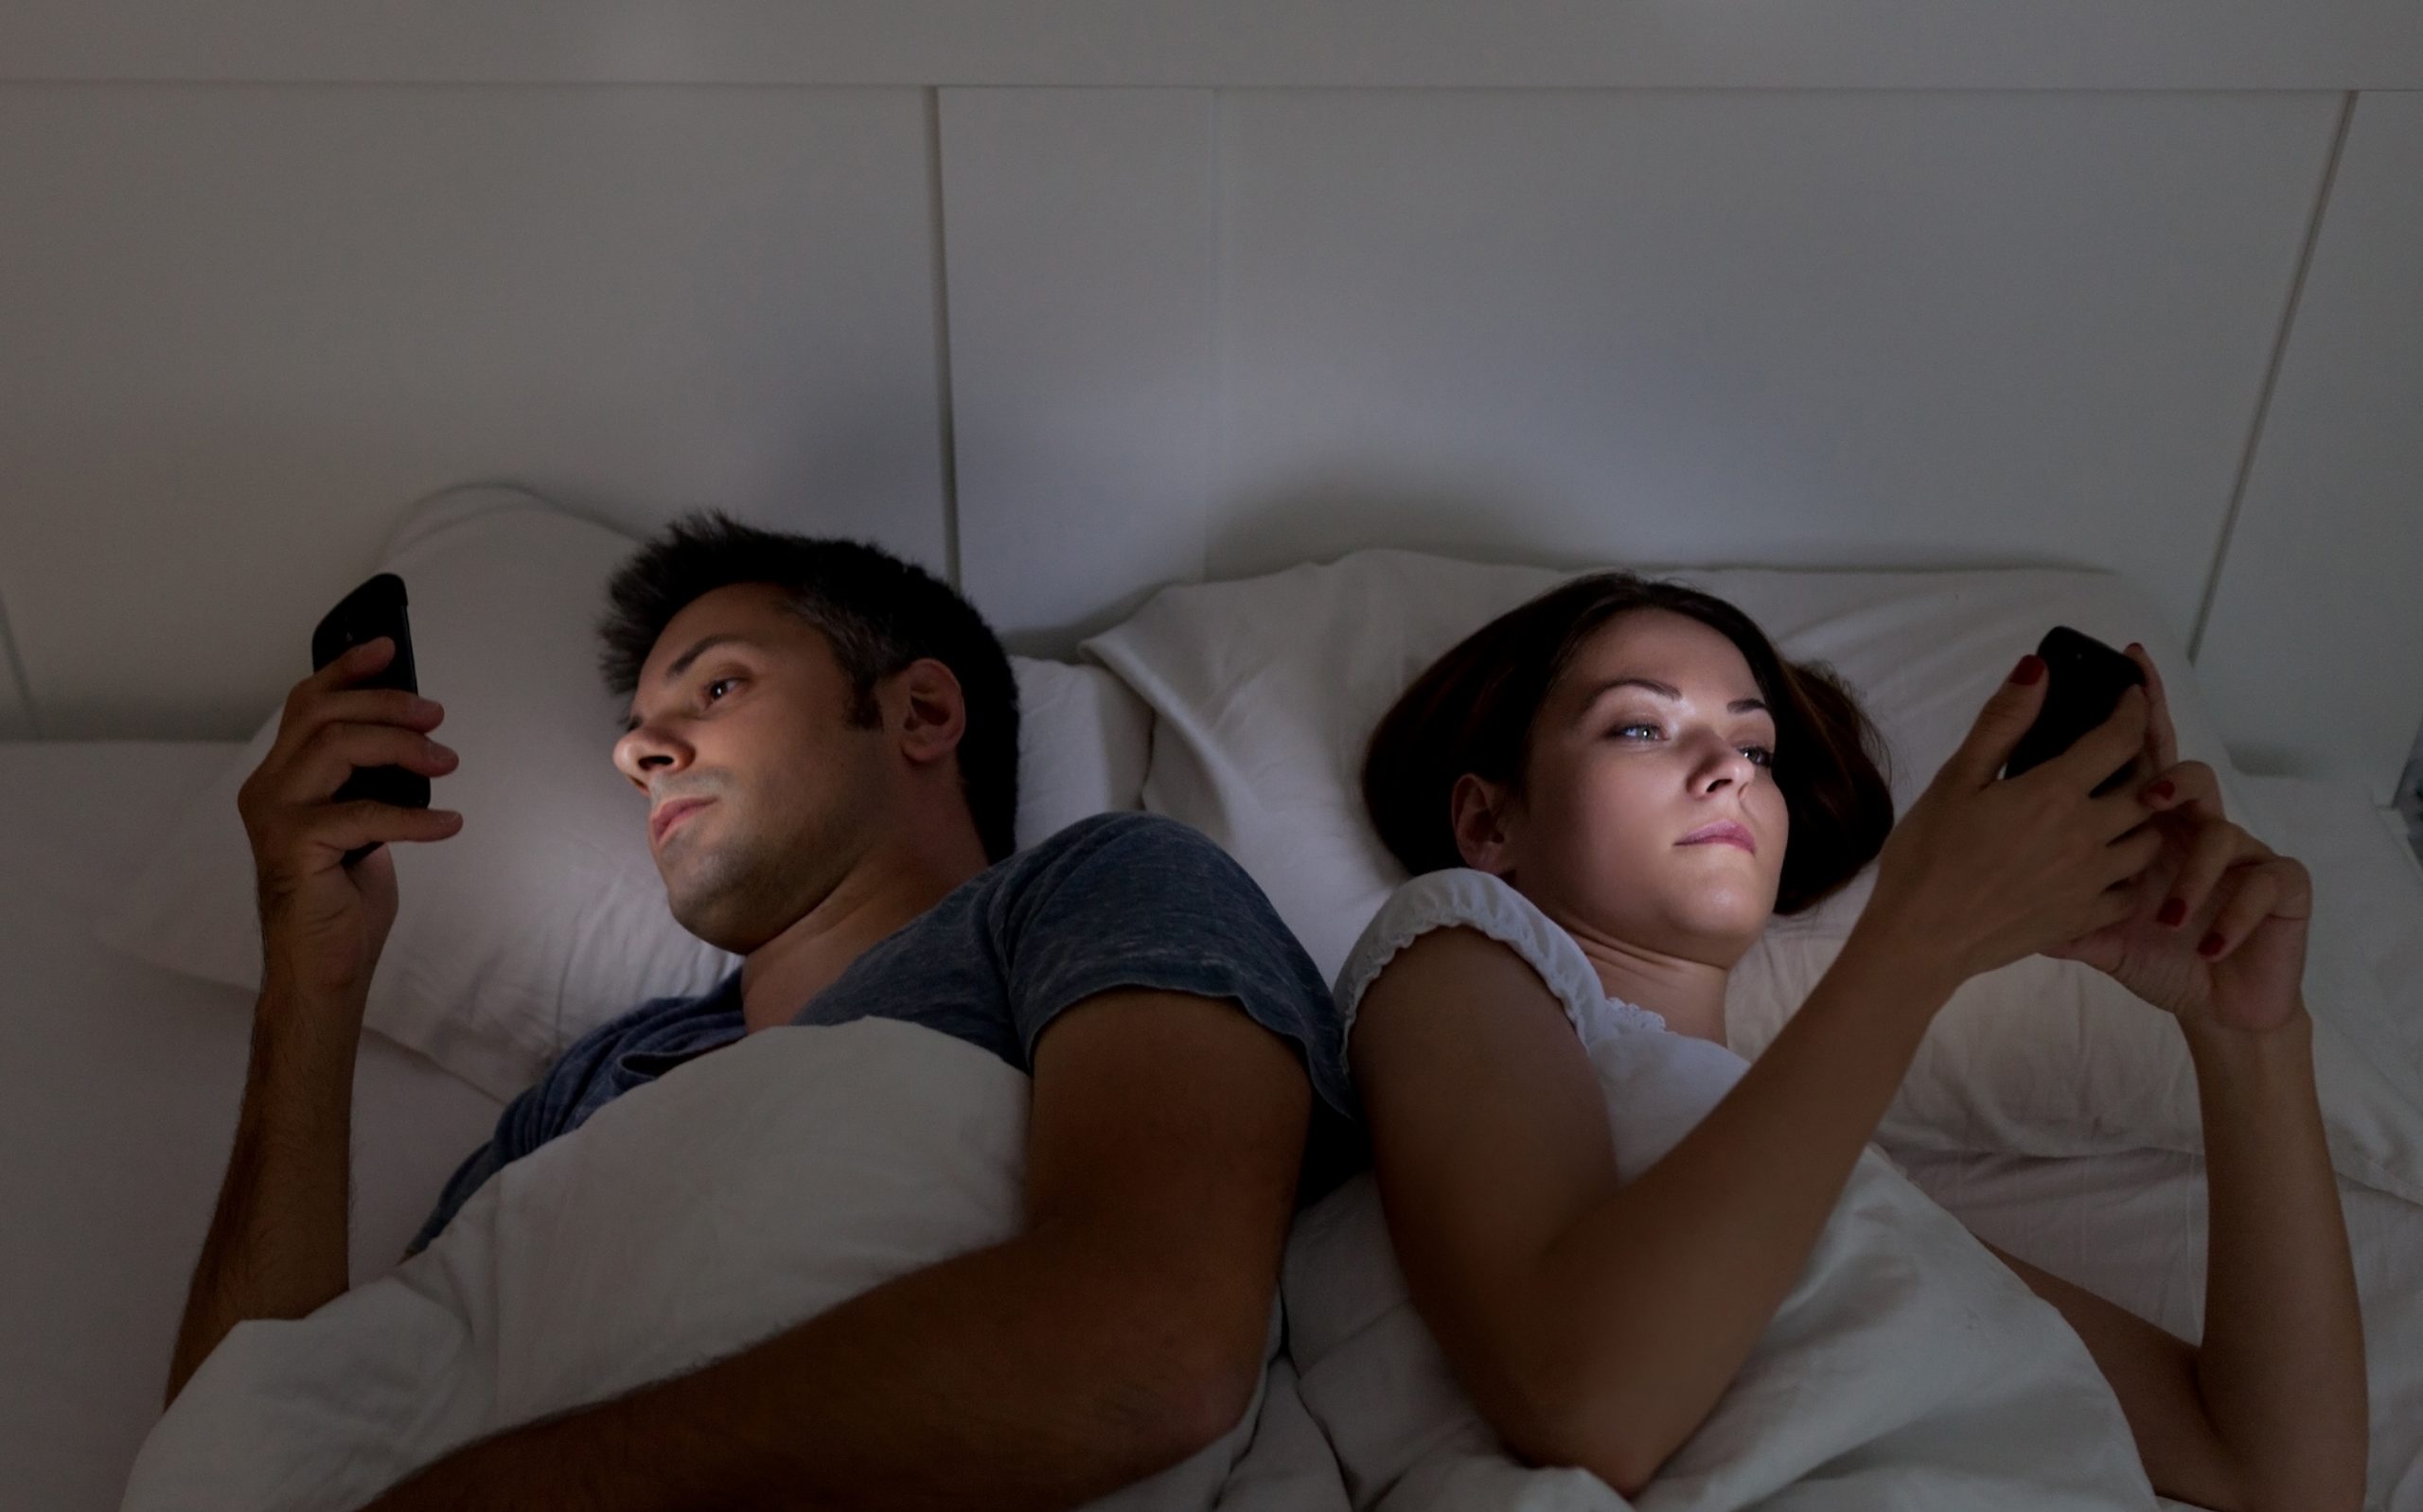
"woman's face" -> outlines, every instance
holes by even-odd
[[[1729,967],[1756,941],[1775,905],[1788,832],[1787,809],[1770,770],[1777,728],[1744,657],[1724,634],[1696,620],[1662,609],[1624,613],[1595,633],[1551,690],[1534,726],[1525,796],[1514,800],[1468,776],[1457,788],[1457,832],[1468,863],[1502,875],[1550,914],[1639,948]]]

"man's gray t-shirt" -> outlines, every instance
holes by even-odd
[[[1316,1092],[1301,1195],[1308,1202],[1358,1164],[1362,1151],[1331,996],[1318,971],[1248,874],[1205,835],[1174,820],[1137,813],[1087,818],[969,880],[918,918],[869,949],[800,1011],[794,1024],[823,1027],[876,1016],[921,1024],[972,1043],[1028,1073],[1037,1036],[1060,1012],[1098,993],[1123,989],[1171,991],[1228,1001],[1294,1046]],[[737,970],[701,996],[655,999],[585,1035],[502,1114],[492,1139],[459,1167],[411,1250],[426,1246],[496,1169],[576,1127],[602,1105],[745,1033]]]

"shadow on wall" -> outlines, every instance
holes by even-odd
[[[2103,565],[2055,550],[1982,554],[1974,548],[1913,540],[1887,551],[1869,544],[1848,554],[1826,519],[1813,513],[1795,530],[1767,533],[1752,550],[1736,545],[1720,556],[1695,554],[1676,542],[1693,538],[1743,540],[1735,504],[1723,498],[1645,498],[1612,487],[1600,499],[1550,498],[1502,485],[1390,486],[1364,478],[1305,481],[1218,513],[1206,540],[1207,573],[1215,579],[1253,575],[1306,561],[1326,561],[1366,546],[1389,546],[1494,563],[1575,569],[1622,566],[1644,571],[1778,567],[1791,570],[1941,571],[2007,568],[2093,569]]]
[[[1520,522],[1539,520],[1541,509],[1480,492],[1420,491],[1348,484],[1291,488],[1233,508],[1216,509],[1205,543],[1202,571],[1191,581],[1220,581],[1256,576],[1309,562],[1326,562],[1365,548],[1392,547],[1484,562],[1582,570],[1619,560],[1621,554],[1555,543]],[[1015,654],[1050,657],[1071,657],[1079,642],[1129,619],[1169,581],[1125,592],[1091,613],[1059,624],[1007,633],[1003,640]]]
[[[1392,547],[1491,563],[1583,569],[1625,560],[1619,527],[1588,543],[1558,538],[1542,525],[1557,512],[1537,501],[1494,490],[1400,488],[1342,480],[1292,486],[1220,512],[1206,538],[1207,575],[1215,578],[1253,576],[1307,561],[1327,561],[1367,547]]]
[[[1552,501],[1505,487],[1398,485],[1343,475],[1297,483],[1227,507],[1210,507],[1200,582],[1246,578],[1382,546],[1488,563],[1581,571],[1619,565],[1652,574],[1669,571],[1774,567],[1802,570],[1931,571],[2010,568],[2088,569],[2099,565],[2057,553],[1992,556],[1919,543],[1888,554],[1842,554],[1818,532],[1776,539],[1769,551],[1689,560],[1634,544],[1677,534],[1664,521],[1636,524],[1648,510],[1671,511],[1676,504],[1610,497],[1604,507],[1584,515],[1568,501]],[[1167,583],[1157,583],[1122,594],[1092,612],[1048,626],[1031,626],[1003,636],[1017,655],[1072,657],[1080,641],[1127,620]],[[1722,513],[1722,501],[1694,501],[1678,507]],[[1586,520],[1587,530],[1559,528]]]

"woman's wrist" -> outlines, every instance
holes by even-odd
[[[2280,1024],[2264,1029],[2242,1029],[2185,1018],[2178,1020],[2189,1053],[2201,1079],[2220,1078],[2224,1084],[2243,1083],[2258,1086],[2285,1073],[2311,1079],[2313,1023],[2300,995]]]
[[[1929,1022],[1971,974],[1944,949],[1941,940],[1871,909],[1859,918],[1829,975],[1854,977],[1865,1000],[1890,1005],[1923,1023]]]

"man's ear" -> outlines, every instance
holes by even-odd
[[[951,758],[964,734],[966,718],[964,698],[959,680],[946,664],[932,658],[919,659],[888,678],[882,701],[887,722],[903,753],[912,764],[925,765]]]
[[[1451,794],[1451,826],[1463,865],[1505,878],[1514,871],[1514,847],[1507,825],[1512,800],[1505,785],[1468,773],[1458,779]]]

